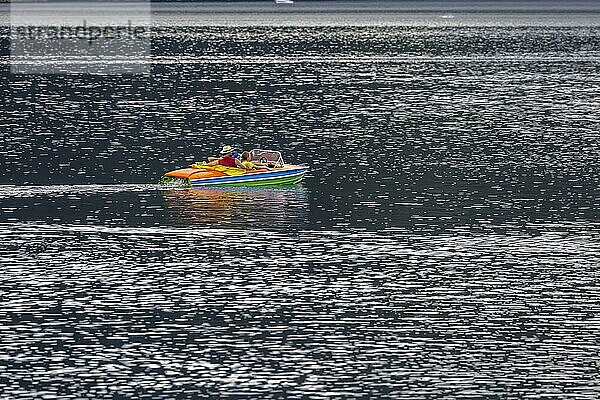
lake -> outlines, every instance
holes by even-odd
[[[0,388],[8,398],[396,398],[401,399],[598,398],[600,334],[600,7],[593,2],[558,3],[434,2],[271,4],[152,4],[152,27],[145,34],[151,53],[132,59],[126,46],[118,57],[82,60],[95,73],[78,73],[82,58],[11,57],[7,7],[0,8],[0,112],[0,266]],[[155,185],[164,172],[206,159],[228,143],[241,149],[264,148],[281,150],[286,161],[310,166],[303,185],[274,189],[240,188],[178,189]],[[117,62],[144,68],[144,73],[108,74]],[[52,73],[12,73],[14,65],[52,69]]]

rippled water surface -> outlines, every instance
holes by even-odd
[[[156,9],[151,52],[151,75],[12,75],[8,54],[9,27],[0,27],[0,98],[0,266],[0,393],[8,398],[370,398],[599,398],[600,338],[600,190],[600,11],[579,6],[578,12],[513,13],[428,9],[419,13],[370,11],[378,18],[338,11],[299,20],[296,14],[216,13],[228,23],[206,25],[207,16],[180,5]],[[276,189],[232,188],[196,189],[161,188],[155,185],[162,173],[214,154],[222,144],[281,149],[287,161],[311,166],[303,185]],[[39,63],[65,62],[48,57]]]

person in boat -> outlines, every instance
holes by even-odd
[[[245,168],[241,161],[237,158],[233,158],[234,151],[234,147],[227,145],[223,147],[220,153],[220,158],[209,157],[208,165],[214,166],[215,165],[219,165],[231,167]]]
[[[268,167],[260,163],[250,161],[250,153],[247,151],[245,151],[241,153],[241,163],[245,169],[249,170],[256,169],[266,169],[271,170]]]

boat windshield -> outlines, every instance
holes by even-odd
[[[284,167],[284,162],[281,154],[279,151],[267,150],[255,149],[250,152],[250,161],[257,162],[264,164],[275,164],[275,167]]]

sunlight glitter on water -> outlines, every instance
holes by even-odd
[[[315,15],[299,24],[292,12],[253,16],[222,12],[212,21],[222,26],[202,25],[207,16],[177,10],[197,5],[157,5],[151,76],[13,75],[1,72],[0,165],[0,392],[11,398],[187,398],[191,397],[467,399],[496,398],[598,398],[600,222],[600,108],[600,34],[598,13],[464,13],[444,9],[440,13],[347,15],[340,12],[326,27],[327,15]],[[155,186],[162,173],[212,156],[226,143],[242,149],[261,147],[282,150],[286,161],[311,165],[303,186],[280,189],[174,189]],[[0,27],[0,41],[7,44],[8,32]],[[6,72],[10,59],[2,55],[0,64]]]
[[[284,394],[293,399],[308,394],[316,398],[343,396],[350,389],[356,393],[391,394],[399,398],[425,398],[441,391],[449,398],[461,398],[475,386],[480,397],[508,391],[547,394],[545,386],[553,376],[576,380],[593,363],[599,322],[590,311],[599,307],[600,293],[595,288],[599,233],[590,232],[575,239],[561,233],[536,236],[415,236],[409,233],[389,235],[307,231],[290,234],[235,230],[174,228],[121,228],[34,224],[0,225],[0,238],[11,245],[2,248],[4,301],[2,314],[4,331],[2,344],[8,389],[16,391],[21,380],[35,382],[50,394],[84,393],[102,397],[106,378],[112,394],[131,395],[143,390],[157,399],[198,391],[210,395],[232,396],[237,393]],[[67,385],[76,377],[82,389]],[[486,385],[493,378],[495,387]],[[579,394],[579,386],[570,389]]]

